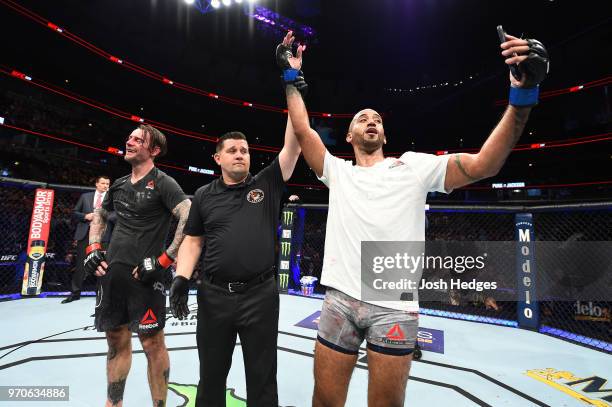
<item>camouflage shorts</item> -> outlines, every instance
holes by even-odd
[[[381,307],[358,300],[332,288],[328,288],[326,293],[319,324],[318,339],[322,344],[340,352],[348,354],[356,354],[364,339],[366,340],[368,349],[381,353],[393,355],[407,355],[413,351],[416,339],[418,327],[418,313],[404,311]]]

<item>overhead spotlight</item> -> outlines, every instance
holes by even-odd
[[[235,2],[239,4],[242,3],[242,0],[234,0]]]
[[[211,0],[210,4],[213,8],[218,9],[221,5],[220,1],[218,0]]]
[[[222,0],[223,5],[228,6],[232,5],[231,4],[231,0]]]
[[[190,5],[194,4],[195,0],[184,0],[186,4]]]
[[[254,3],[258,0],[248,0],[249,3]]]

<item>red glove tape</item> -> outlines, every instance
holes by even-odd
[[[99,243],[92,243],[86,247],[86,254],[90,254],[92,251],[97,250],[102,250],[102,245]]]
[[[167,268],[174,263],[174,259],[168,256],[166,252],[165,252],[160,256],[158,257],[158,261],[161,266],[165,268]]]

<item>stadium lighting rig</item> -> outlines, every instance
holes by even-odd
[[[283,35],[290,30],[297,34],[298,38],[306,42],[311,43],[315,42],[315,30],[311,27],[305,25],[293,20],[265,7],[255,4],[258,0],[184,0],[189,4],[193,4],[201,13],[206,14],[224,8],[233,7],[234,5],[242,7],[244,14],[252,18],[255,22],[260,30],[275,36]]]
[[[234,4],[243,4],[241,3],[250,4],[254,3],[258,0],[194,0],[185,0],[186,3],[190,5],[193,4],[203,14],[215,11],[223,6],[228,8]]]

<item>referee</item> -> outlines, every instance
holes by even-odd
[[[206,248],[202,265],[203,279],[198,291],[197,341],[200,364],[200,376],[195,406],[225,406],[226,379],[230,368],[237,335],[240,339],[244,360],[247,390],[247,403],[249,407],[278,406],[276,375],[279,298],[274,272],[275,256],[274,245],[281,200],[286,180],[290,178],[301,151],[294,134],[290,120],[288,120],[283,148],[277,157],[254,177],[249,172],[250,162],[249,147],[244,134],[240,132],[230,132],[223,135],[218,142],[214,159],[221,168],[222,177],[196,190],[185,229],[186,237],[180,247],[177,262],[177,274],[171,287],[170,302],[174,316],[181,319],[187,316],[188,281],[201,254],[203,241],[206,236]]]

